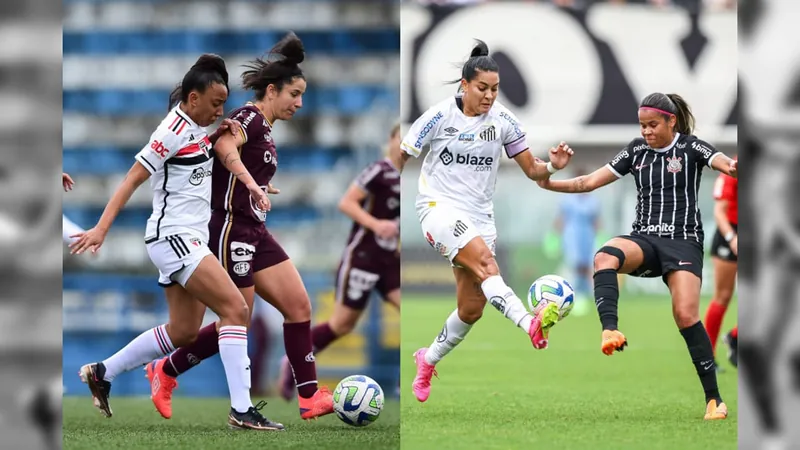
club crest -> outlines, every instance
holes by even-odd
[[[672,158],[668,157],[666,159],[668,163],[667,170],[671,173],[677,173],[681,171],[683,166],[681,162],[682,158],[677,156]]]

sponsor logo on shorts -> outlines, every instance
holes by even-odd
[[[244,276],[245,275],[250,271],[251,267],[250,263],[248,262],[237,262],[233,267],[233,271],[236,275],[240,276]]]
[[[467,231],[468,228],[469,227],[460,220],[457,220],[455,223],[453,232],[453,236],[455,237],[459,237],[463,235],[463,233]]]
[[[440,243],[435,241],[431,234],[428,232],[426,232],[426,238],[428,242],[431,246],[432,247],[444,257],[447,253],[447,249],[448,250],[446,246]]]
[[[675,225],[664,223],[656,225],[651,225],[644,227],[642,231],[647,233],[662,234],[669,234],[674,233],[675,229]]]
[[[255,246],[241,242],[234,241],[230,243],[231,253],[231,257],[232,261],[236,262],[240,262],[251,261],[255,253]]]

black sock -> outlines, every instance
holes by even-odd
[[[617,330],[618,326],[618,303],[619,293],[617,273],[615,269],[603,269],[594,273],[594,289],[595,301],[601,323],[604,330]]]
[[[716,365],[710,339],[701,321],[691,326],[680,330],[685,341],[705,394],[706,402],[715,399],[718,403],[722,402],[718,387],[716,375]]]

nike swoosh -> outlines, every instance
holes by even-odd
[[[679,265],[689,265],[693,264],[691,262],[679,261]]]

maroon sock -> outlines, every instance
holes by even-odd
[[[252,340],[250,360],[251,360],[251,390],[253,394],[263,394],[262,386],[262,382],[266,377],[265,362],[268,358],[269,346],[269,334],[265,321],[257,317],[252,317],[249,330]]]
[[[218,333],[216,329],[216,323],[212,323],[199,330],[197,338],[192,344],[178,349],[168,357],[168,361],[164,365],[164,372],[170,376],[175,377],[187,371],[204,360],[218,353],[219,352],[218,337]]]
[[[286,353],[293,370],[298,392],[301,397],[306,398],[312,397],[317,390],[316,368],[312,345],[310,321],[299,323],[284,323],[284,341]]]
[[[322,351],[334,341],[338,339],[338,337],[332,330],[327,322],[324,322],[313,327],[311,331],[312,337],[313,347],[315,354]]]

